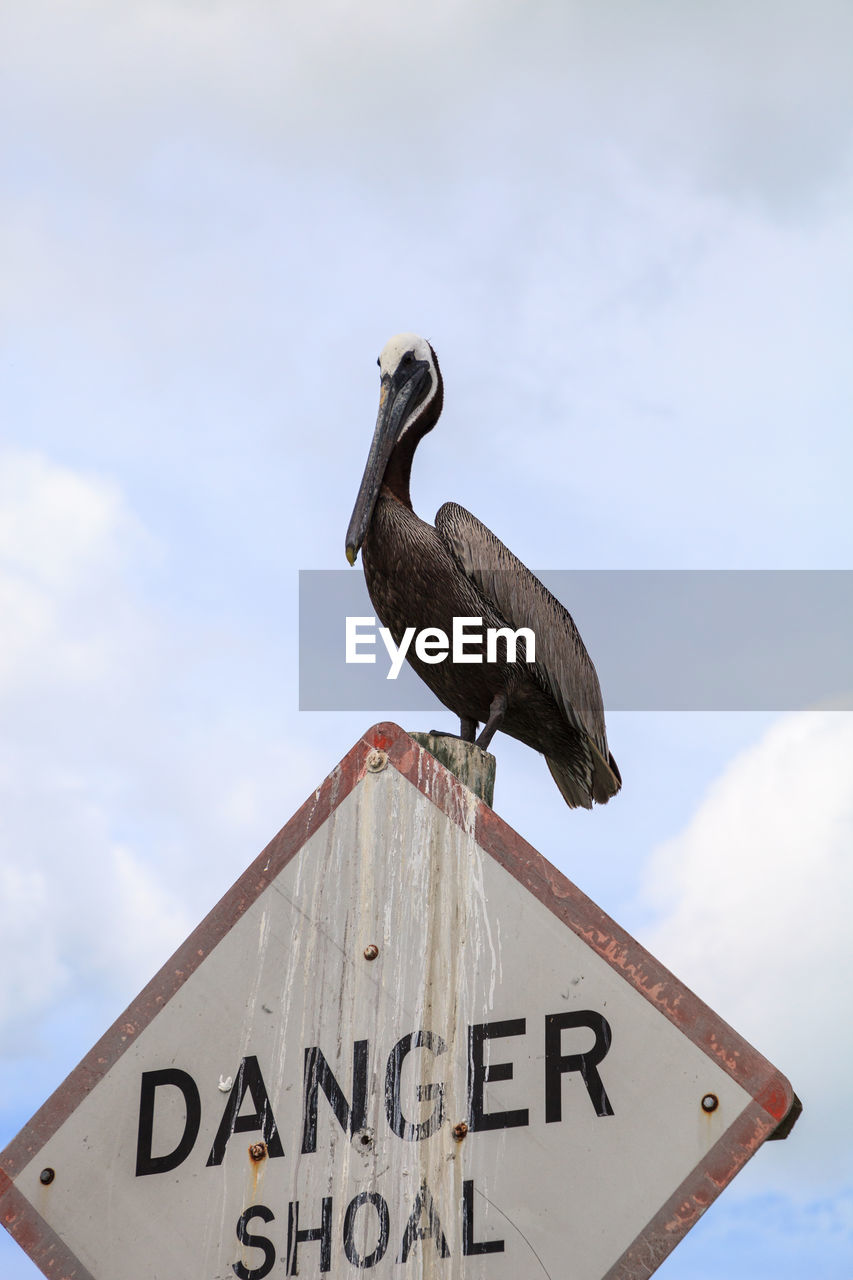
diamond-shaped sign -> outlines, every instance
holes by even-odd
[[[795,1116],[796,1100],[784,1078],[401,729],[384,723],[365,735],[0,1157],[0,1202],[4,1223],[46,1275],[77,1280],[261,1280],[268,1275],[412,1277],[517,1280],[519,1276],[604,1280],[647,1277],[763,1141]]]

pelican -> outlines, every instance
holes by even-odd
[[[606,802],[621,789],[621,776],[607,744],[602,696],[596,671],[569,612],[483,523],[455,502],[440,507],[433,526],[421,520],[411,508],[410,475],[416,445],[438,422],[443,406],[443,381],[434,349],[424,338],[405,332],[390,339],[379,356],[380,400],[375,432],[347,533],[345,554],[353,566],[360,550],[369,594],[378,615],[399,647],[405,628],[439,628],[450,636],[454,617],[482,617],[484,627],[532,628],[535,636],[535,663],[506,661],[506,649],[498,650],[498,661],[479,664],[421,661],[410,645],[406,658],[439,700],[460,718],[460,736],[486,749],[499,729],[542,753],[560,791],[570,808]]]

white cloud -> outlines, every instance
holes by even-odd
[[[710,790],[686,831],[657,850],[647,874],[646,895],[661,912],[660,922],[643,941],[681,978],[788,1076],[804,1105],[804,1114],[787,1143],[762,1154],[760,1168],[763,1185],[791,1191],[808,1187],[811,1195],[851,1174],[849,1144],[841,1139],[839,1121],[853,1057],[853,1026],[849,1017],[849,976],[853,963],[853,935],[849,921],[853,890],[853,716],[842,713],[804,713],[780,719],[757,745],[737,757]]]
[[[525,511],[547,485],[533,562],[565,564],[563,493],[569,483],[578,520],[571,551],[582,563],[625,567],[626,559],[716,567],[843,565],[850,535],[843,521],[850,392],[846,332],[853,83],[844,68],[850,7],[827,0],[808,7],[759,0],[715,6],[537,4],[322,4],[304,9],[253,1],[89,3],[63,11],[34,0],[9,16],[11,94],[29,134],[10,138],[13,181],[0,240],[11,245],[1,305],[31,373],[12,389],[37,418],[40,435],[56,438],[59,398],[84,447],[146,471],[156,451],[200,488],[251,486],[307,457],[342,423],[363,416],[366,441],[373,402],[360,409],[356,392],[389,331],[423,326],[436,342],[448,376],[447,423],[458,422],[458,474],[476,491],[457,494],[512,543],[512,506],[504,500],[508,456],[530,492],[517,505]],[[436,475],[434,510],[446,497],[446,452],[433,441],[418,459],[415,484]],[[300,483],[290,504],[295,529],[312,517]],[[156,502],[178,498],[160,476]],[[320,518],[314,536],[325,539],[332,521]],[[532,446],[517,450],[519,422]]]
[[[125,175],[151,160],[150,145],[205,134],[272,164],[300,157],[311,164],[326,147],[346,166],[355,143],[360,166],[370,155],[371,182],[400,183],[401,139],[418,156],[418,173],[427,178],[446,163],[475,167],[492,142],[506,146],[509,164],[517,154],[550,156],[551,166],[580,148],[632,155],[643,168],[675,168],[701,184],[782,212],[809,207],[849,164],[851,89],[846,53],[851,37],[851,13],[844,0],[818,0],[806,9],[790,0],[744,0],[712,7],[612,1],[598,6],[554,0],[531,7],[520,0],[389,4],[384,0],[324,0],[307,8],[245,0],[196,1],[129,0],[119,8],[104,0],[58,10],[45,0],[28,0],[5,14],[4,44],[13,54],[6,74],[18,97],[29,100],[28,125],[52,124],[58,161],[76,171],[107,176]]]
[[[33,865],[21,866],[23,849],[18,841],[0,851],[0,929],[4,950],[4,981],[0,996],[0,1042],[4,1058],[32,1051],[33,1037],[42,1016],[64,998],[106,999],[109,1007],[128,992],[142,987],[187,933],[191,921],[158,879],[128,848],[110,844],[105,837],[103,816],[85,815],[85,805],[62,804],[53,787],[44,799],[50,805],[50,817],[45,821],[44,812],[29,815],[31,828],[38,824],[40,837],[27,851]]]
[[[20,867],[4,856],[0,862],[0,935],[3,939],[4,957],[4,973],[9,976],[0,990],[0,1033],[16,1022],[24,1012],[27,1017],[32,1010],[41,1010],[62,990],[67,980],[67,972],[50,931],[46,911],[50,896],[48,877],[42,869]]]
[[[6,981],[0,1003],[0,1029],[28,1026],[80,979],[113,989],[148,969],[155,954],[162,961],[165,938],[177,942],[182,915],[153,874],[110,831],[119,824],[105,812],[104,797],[120,768],[118,714],[133,683],[143,687],[156,659],[152,625],[133,588],[133,576],[153,547],[113,482],[80,473],[30,452],[5,450],[0,453],[0,711],[0,935],[3,939]]]
[[[0,613],[3,641],[0,647],[0,695],[19,697],[23,687],[35,682],[43,689],[65,681],[84,688],[108,678],[108,669],[127,659],[144,640],[142,618],[134,615],[123,577],[128,559],[151,555],[152,543],[127,508],[113,482],[78,473],[31,452],[0,449]]]
[[[5,981],[0,997],[0,1031],[4,1053],[26,1053],[44,1017],[62,1000],[81,998],[114,1012],[135,994],[334,763],[308,744],[285,745],[266,678],[256,688],[248,644],[228,609],[189,618],[173,602],[155,598],[161,554],[114,480],[85,474],[24,450],[0,450],[0,921]],[[289,640],[272,636],[278,658]]]

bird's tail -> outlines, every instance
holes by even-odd
[[[585,751],[584,767],[579,770],[576,765],[569,765],[546,756],[546,762],[554,780],[569,807],[582,807],[590,810],[594,802],[604,804],[621,789],[622,782],[620,772],[610,752],[606,761],[594,745],[587,741],[588,755]]]

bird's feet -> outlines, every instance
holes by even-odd
[[[478,721],[465,718],[460,718],[460,733],[456,734],[448,731],[430,730],[431,736],[442,737],[448,737],[464,741],[474,743]]]
[[[473,719],[460,717],[460,736],[463,740],[473,743],[475,740],[478,721]]]
[[[480,735],[476,740],[476,744],[483,750],[487,750],[494,733],[498,730],[505,716],[508,705],[508,697],[506,691],[502,690],[495,695],[490,706],[489,718]]]

